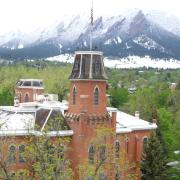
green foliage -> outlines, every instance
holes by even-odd
[[[140,89],[133,95],[132,95],[129,102],[130,110],[130,111],[133,115],[135,111],[139,111],[140,113],[141,118],[143,118],[149,121],[153,120],[152,119],[152,114],[154,109],[156,109],[155,98],[155,94],[153,89],[145,88],[141,89]]]
[[[166,165],[167,163],[167,158],[164,154],[164,152],[161,144],[160,143],[160,142],[155,134],[156,133],[153,133],[150,138],[147,144],[144,149],[144,158],[146,158],[142,161],[141,168],[143,174],[142,179],[143,180],[163,180],[168,179],[168,170]]]
[[[0,105],[13,105],[14,93],[14,88],[16,83],[20,78],[25,79],[25,78],[32,79],[43,79],[45,85],[45,89],[47,91],[45,92],[58,94],[58,97],[60,101],[67,98],[67,93],[69,89],[69,84],[68,77],[70,73],[71,69],[71,65],[54,64],[46,62],[42,62],[37,61],[33,62],[19,63],[12,66],[4,66],[0,67]]]
[[[158,126],[165,140],[169,147],[173,144],[174,140],[173,142],[172,129],[172,114],[165,109],[166,108],[162,108],[158,110]]]
[[[121,106],[128,101],[128,90],[124,88],[111,88],[109,92],[111,96],[111,103],[113,107],[119,108],[119,106]]]
[[[51,123],[46,125],[44,130],[42,131],[40,135],[33,135],[27,138],[28,143],[27,144],[26,150],[27,154],[27,158],[29,163],[31,177],[35,178],[36,180],[39,176],[43,179],[50,180],[54,179],[55,180],[69,180],[73,179],[73,173],[71,168],[70,167],[70,160],[65,157],[66,151],[68,150],[68,146],[70,139],[67,137],[60,137],[58,133],[58,131],[63,130],[67,128],[63,117],[58,115],[53,117],[53,118],[49,120]],[[56,137],[55,139],[48,134],[52,132],[50,131],[55,131],[57,132]]]
[[[1,90],[0,95],[0,105],[5,105],[3,106],[7,105],[5,106],[9,105],[12,105],[13,103],[14,98],[13,93],[8,89],[10,88],[5,87]]]

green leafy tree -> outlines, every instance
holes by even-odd
[[[0,93],[0,105],[7,105],[5,106],[10,105],[14,104],[13,103],[14,98],[13,94],[9,88],[5,87],[4,87]]]
[[[30,176],[34,179],[38,179],[39,178],[43,180],[72,180],[73,178],[73,172],[70,166],[70,161],[66,156],[70,139],[67,137],[60,137],[58,134],[58,130],[60,130],[63,124],[63,118],[58,117],[54,119],[56,120],[53,122],[56,124],[56,128],[57,134],[52,137],[48,134],[51,132],[52,128],[51,126],[47,126],[45,130],[39,135],[33,135],[27,138],[28,141],[26,150],[27,154],[27,158],[29,163]]]
[[[167,144],[168,148],[170,148],[174,141],[173,139],[172,130],[172,114],[165,109],[166,108],[162,108],[158,110],[158,120],[157,118],[158,130],[156,131],[161,131],[157,134],[162,134],[158,137],[160,137],[160,140],[164,139],[162,140],[164,141],[160,141],[164,144]]]
[[[152,134],[147,144],[144,148],[144,159],[141,164],[141,168],[143,176],[142,175],[142,180],[164,180],[168,179],[168,169],[166,165],[167,163],[167,158],[165,155],[161,144],[155,133],[152,133]]]
[[[128,90],[124,88],[113,88],[110,90],[111,102],[112,106],[118,108],[128,101]]]

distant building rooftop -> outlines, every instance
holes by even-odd
[[[43,88],[43,80],[39,79],[21,79],[17,82],[16,86],[19,87],[27,87],[25,88],[30,87],[36,87]]]

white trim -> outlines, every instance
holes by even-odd
[[[14,137],[21,136],[25,136],[29,135],[27,136],[34,135],[39,136],[43,135],[43,132],[32,130],[17,130],[11,131],[3,130],[5,131],[0,131],[0,137],[3,137],[8,136],[6,137],[14,136],[12,137],[16,136]],[[47,136],[53,137],[58,136],[72,136],[74,134],[72,130],[64,130],[62,131],[53,131],[47,132]]]
[[[76,50],[75,55],[78,54],[87,54],[100,55],[102,56],[104,54],[100,51],[77,51]]]
[[[90,65],[89,78],[92,78],[92,63],[93,55],[91,53]]]
[[[81,53],[80,64],[80,69],[78,78],[80,78],[82,69],[82,55]],[[76,60],[75,58],[75,60],[74,63]],[[73,66],[73,68],[74,68],[74,67]]]
[[[25,89],[44,89],[44,87],[40,87],[36,86],[38,87],[34,86],[17,86],[18,89],[22,89],[20,88]]]
[[[45,126],[46,125],[49,118],[53,110],[52,107],[46,119],[44,124],[41,129],[41,133],[42,132]]]

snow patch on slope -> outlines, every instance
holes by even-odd
[[[165,52],[165,51],[164,47],[161,46],[156,42],[150,38],[143,35],[137,37],[132,41],[135,43],[140,45],[141,46],[150,50],[151,49],[157,49],[161,51],[161,52]]]
[[[121,38],[118,36],[112,39],[109,39],[105,41],[104,45],[108,45],[113,43],[117,44],[121,44],[122,42]]]
[[[107,57],[104,58],[104,64],[106,67],[113,68],[126,69],[139,68],[143,67],[150,68],[169,69],[175,69],[180,68],[180,61],[173,59],[168,60],[158,59],[153,59],[148,56],[143,57],[133,56],[129,56],[129,57],[118,59],[111,59]],[[53,57],[50,57],[45,60],[50,61],[54,61],[66,63],[73,63],[74,61],[74,56],[71,54],[61,54],[61,55]]]
[[[70,54],[63,54],[56,56],[47,58],[46,60],[49,61],[53,62],[56,61],[56,62],[71,63],[71,65],[74,61],[74,56]]]
[[[127,69],[136,68],[144,67],[149,68],[169,69],[175,69],[180,68],[180,61],[173,59],[168,60],[158,59],[153,59],[148,56],[143,57],[133,56],[128,56],[130,57],[119,59],[114,59],[104,58],[104,63],[106,67],[113,68]]]

